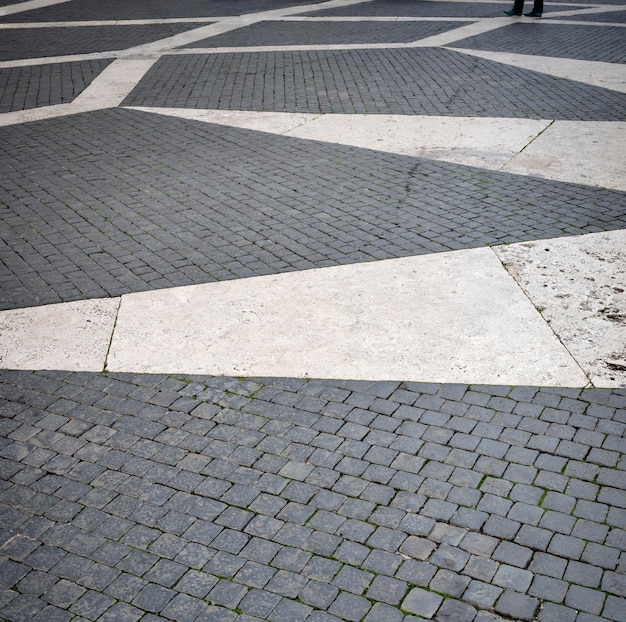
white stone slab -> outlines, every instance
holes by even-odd
[[[541,135],[507,163],[503,168],[509,172],[534,175],[567,182],[584,184],[619,190],[626,191],[626,122],[589,122],[555,121]]]
[[[551,123],[543,120],[391,115],[367,115],[329,114],[323,115],[296,113],[204,110],[173,108],[129,107],[135,110],[295,137],[371,149],[404,155],[425,157],[493,169],[500,169]]]
[[[134,88],[158,59],[156,55],[152,57],[144,57],[137,59],[117,59],[107,66],[73,102],[74,106],[78,107],[85,106],[92,110],[96,105],[102,108],[118,106]]]
[[[542,73],[556,77],[577,81],[596,86],[626,93],[626,66],[622,64],[543,56],[456,48],[451,49],[469,55],[509,65]],[[579,26],[585,23],[579,21]]]
[[[19,0],[15,0],[15,2],[7,6],[0,7],[0,16],[3,16],[26,11],[45,7],[70,1],[68,0],[28,0],[24,2],[19,2]]]
[[[389,115],[354,115],[335,114],[324,115],[313,121],[299,126],[287,133],[291,136],[354,146],[413,156],[418,156],[493,169],[502,167],[548,126],[549,122],[540,120],[488,118]]]
[[[98,299],[0,312],[0,367],[10,369],[60,369],[72,371],[103,371],[120,299]]]
[[[206,373],[210,374],[380,379],[406,379],[420,381],[584,386],[589,381],[500,263],[493,251],[485,248],[306,271],[127,295],[123,297],[107,364],[110,371]]]
[[[320,116],[315,114],[270,112],[236,111],[172,108],[142,107],[130,106],[129,109],[204,122],[278,134],[284,134],[316,119]]]
[[[591,234],[583,236],[516,244],[496,248],[496,252],[557,335],[588,375],[596,387],[626,387],[626,230],[612,232]]]

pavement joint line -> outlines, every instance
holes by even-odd
[[[64,3],[71,0],[28,0],[24,2],[17,2],[11,5],[0,7],[0,17],[29,10],[51,6]]]
[[[542,129],[525,144],[518,152],[518,154],[523,152],[543,134],[551,127],[553,126],[556,121],[552,120]],[[510,159],[512,159],[516,156],[514,156]]]
[[[583,367],[551,324],[543,316],[535,301],[531,295],[515,277],[510,271],[499,252],[499,246],[493,246],[489,249],[495,254],[503,269],[508,275],[527,299],[543,322],[561,344],[564,349],[583,375],[587,378],[588,382],[585,388],[594,386],[589,373]]]
[[[107,369],[108,361],[111,348],[115,334],[116,329],[121,307],[123,299],[123,295],[117,298],[117,307],[115,311],[115,317],[111,329],[106,350],[103,361],[102,370],[101,368],[102,373],[106,373]]]
[[[105,68],[93,82],[81,93],[69,104],[79,109],[84,106],[93,109],[108,107],[116,107],[120,105],[157,61],[159,57],[155,56],[150,58],[118,58]]]

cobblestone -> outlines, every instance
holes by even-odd
[[[625,390],[281,378],[257,378],[0,370],[0,618],[4,620],[64,621],[367,622],[458,621],[624,622],[626,558],[624,491]],[[68,104],[110,69],[138,56],[159,58],[120,107],[57,117],[2,126],[0,214],[4,225],[0,255],[0,308],[7,309],[290,271],[624,228],[623,192],[223,126],[130,110],[129,105],[270,112],[391,114],[594,121],[624,120],[623,94],[467,54],[451,47],[412,44],[502,12],[494,3],[375,1],[312,9],[305,0],[135,1],[80,0],[3,14],[0,114]],[[521,19],[453,43],[453,47],[622,63],[622,12],[605,11],[531,23]],[[237,27],[211,37],[191,32],[228,16]],[[315,21],[323,17],[390,17],[381,21]],[[270,46],[308,44],[318,48],[270,50]],[[259,7],[281,12],[254,19]]]
[[[587,499],[587,485],[566,486],[561,493],[545,487],[540,497],[529,495],[536,487],[515,483],[502,474],[482,474],[434,461],[408,461],[411,455],[388,451],[404,430],[400,412],[396,431],[385,431],[384,446],[368,443],[359,460],[370,466],[386,463],[423,474],[424,496],[393,488],[394,482],[372,484],[353,475],[325,479],[315,465],[324,454],[318,450],[277,463],[278,454],[295,451],[294,439],[316,438],[320,433],[309,426],[316,419],[301,419],[296,403],[281,411],[280,427],[257,397],[253,442],[242,432],[232,432],[221,423],[204,433],[229,444],[229,452],[198,453],[176,447],[177,466],[171,474],[170,455],[157,443],[149,453],[156,480],[148,491],[138,476],[122,473],[128,453],[140,444],[147,449],[152,438],[129,433],[126,416],[110,420],[110,427],[85,425],[92,415],[76,400],[71,420],[54,420],[57,414],[49,411],[30,423],[30,434],[5,437],[4,456],[12,455],[15,467],[7,471],[2,518],[7,534],[0,549],[2,583],[14,596],[1,607],[0,616],[37,615],[47,606],[93,617],[135,617],[138,610],[183,620],[206,610],[205,599],[223,616],[241,608],[241,614],[271,620],[272,616],[307,615],[314,611],[342,619],[374,618],[392,610],[444,620],[456,615],[469,620],[493,608],[502,615],[530,621],[538,610],[563,617],[576,608],[593,617],[616,611],[616,599],[624,597],[618,569],[621,541],[606,523],[614,507]],[[151,376],[69,374],[60,379],[43,372],[2,372],[2,411],[10,414],[21,402],[25,385],[45,396],[82,387],[87,398],[89,388],[108,380],[117,392],[138,394],[153,382]],[[57,471],[55,458],[66,446],[66,439],[88,439],[94,447],[106,447],[115,438],[119,457],[102,463],[81,483]],[[451,480],[457,490],[477,493],[476,504],[487,521],[467,525],[451,524],[427,509],[440,500],[430,496]],[[270,477],[285,479],[280,474],[299,477],[290,484],[315,489],[290,501],[263,491]],[[37,478],[21,477],[30,472],[30,438],[48,438],[49,453]],[[216,422],[244,423],[228,407],[209,400],[204,403]],[[47,504],[53,499],[59,518],[49,517],[37,527],[39,496]],[[201,484],[176,493],[174,486],[199,470],[207,472]],[[194,377],[198,391],[240,381]],[[245,469],[260,473],[244,485],[227,482],[235,473],[246,474]],[[171,417],[158,433],[174,441],[178,428]],[[73,463],[71,472],[88,474],[91,463],[83,458]],[[576,411],[586,396],[584,389],[567,401]],[[448,391],[447,385],[429,386],[428,399]],[[324,432],[325,443],[342,438],[339,426],[334,433]],[[332,395],[335,382],[316,381]],[[275,395],[270,381],[265,387],[267,396]],[[567,458],[553,466],[566,471]],[[421,385],[412,385],[417,403]],[[512,504],[506,497],[515,494],[521,499]],[[63,525],[61,516],[71,516],[71,524]],[[547,457],[540,462],[545,468],[553,464]],[[418,515],[409,509],[417,501]],[[478,428],[489,436],[492,428]]]
[[[253,131],[215,127],[127,110],[106,110],[28,125],[1,128],[2,144],[14,146],[0,154],[6,184],[2,200],[13,207],[1,256],[6,272],[2,283],[5,308],[124,294],[128,292],[287,271],[302,266],[317,267],[433,252],[427,238],[421,235],[424,221],[439,220],[440,205],[431,198],[446,188],[448,210],[458,215],[458,220],[447,220],[451,238],[457,239],[481,223],[489,228],[491,244],[512,240],[503,209],[524,221],[523,232],[513,234],[518,241],[545,237],[562,235],[564,224],[571,220],[570,234],[624,226],[619,193],[534,179],[530,186],[543,197],[539,203],[530,195],[527,179],[432,161],[421,161],[419,174],[414,172],[415,158],[264,135],[262,144]],[[294,182],[293,163],[307,161],[309,182],[302,192],[312,199],[331,188],[336,200],[321,205],[320,224],[332,221],[333,236],[359,244],[360,253],[341,252],[330,238],[309,227],[297,248],[282,234],[282,223],[288,212],[295,221],[311,220],[310,212],[303,210],[303,198],[285,190],[278,206],[272,196],[258,194],[258,184],[269,174],[285,188]],[[393,251],[383,252],[362,240],[371,234],[363,230],[364,217],[376,225],[378,238],[391,235],[389,218],[402,209],[406,232]],[[103,179],[85,186],[79,179],[90,176],[86,167],[92,153],[116,153],[101,163]],[[161,197],[142,206],[141,195],[132,201],[137,217],[132,227],[126,219],[129,195],[137,195],[136,184]],[[199,171],[193,185],[185,184],[189,208],[173,211],[173,203],[190,171]],[[75,195],[89,201],[95,211],[79,232],[67,224],[79,217],[83,203]],[[253,238],[263,236],[264,244],[251,243],[242,246],[230,223],[245,224]],[[503,457],[508,444],[485,437],[480,441],[487,456]],[[172,165],[167,176],[150,168],[151,153],[156,151]],[[367,190],[371,175],[385,169],[377,200],[373,204]],[[440,245],[439,251],[476,247],[484,242],[477,239]],[[50,248],[46,282],[38,274],[42,247]],[[195,271],[193,279],[172,265],[184,254]],[[150,229],[151,246],[169,250],[170,261],[147,248],[142,228]],[[478,178],[487,180],[490,209],[483,201],[483,190],[472,200]],[[547,444],[555,438],[534,436],[528,448],[552,451]],[[269,216],[260,221],[253,217],[260,202],[274,205]],[[225,208],[216,198],[237,191],[238,205]],[[242,159],[252,163],[244,176],[225,176],[224,170],[241,168]],[[128,415],[143,402],[128,399],[116,405]],[[131,251],[144,268],[135,274],[125,259]],[[6,189],[11,182],[21,187],[17,200]],[[442,447],[429,446],[439,452],[427,458],[446,460]],[[57,239],[68,237],[73,240],[51,252]],[[209,247],[203,241],[208,236],[220,241]],[[210,139],[216,150],[207,151],[202,147]],[[408,187],[408,194],[397,195],[397,187]],[[44,190],[49,198],[43,203],[38,196]],[[277,413],[284,405],[272,404]],[[550,217],[543,207],[550,203]],[[581,218],[590,225],[578,226]],[[129,142],[128,136],[142,136]]]

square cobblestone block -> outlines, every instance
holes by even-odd
[[[431,581],[429,587],[436,592],[456,597],[461,597],[470,582],[470,578],[447,570],[439,570],[435,576]]]
[[[443,602],[443,598],[434,592],[430,592],[420,588],[414,588],[408,593],[401,606],[404,610],[427,619],[432,619]]]
[[[571,585],[565,597],[565,605],[574,609],[597,615],[601,612],[604,604],[605,596],[602,592],[578,585]]]
[[[399,604],[406,594],[408,586],[406,582],[383,576],[377,576],[367,590],[367,597],[376,601],[386,603],[390,605],[395,605]]]
[[[500,588],[481,581],[472,580],[461,599],[479,608],[487,609],[492,607],[494,603],[499,597],[503,590]]]
[[[360,596],[345,592],[341,592],[330,607],[328,611],[342,620],[352,622],[356,622],[362,619],[367,613],[371,607],[371,602]]]

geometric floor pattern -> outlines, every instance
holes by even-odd
[[[405,156],[284,137],[127,110],[105,110],[0,129],[1,135],[5,232],[0,257],[5,267],[2,309],[119,295],[139,291],[329,266],[626,228],[625,193]],[[17,198],[21,209],[11,206]]]
[[[610,90],[563,80],[539,73],[469,56],[447,49],[414,48],[410,49],[389,49],[227,53],[215,55],[179,55],[162,57],[123,103],[129,106],[146,106],[324,113],[357,113],[529,118],[598,121],[623,121],[625,117],[622,94]],[[262,89],[257,81],[260,72],[263,76]]]
[[[560,128],[570,138],[601,127],[605,137],[623,136],[626,113],[622,1],[547,2],[542,20],[505,17],[509,1],[316,0],[133,0],[40,0],[19,4],[0,0],[0,326],[9,326],[13,314],[109,299],[192,286],[210,294],[212,282],[258,285],[260,277],[286,272],[298,279],[336,265],[348,271],[366,262],[375,271],[393,259],[466,253],[468,275],[479,270],[470,253],[494,247],[568,249],[569,240],[608,239],[626,229],[626,194],[622,184],[560,178],[554,161],[587,153],[591,172],[609,159],[592,138],[531,155]],[[623,250],[599,246],[587,255],[603,268],[578,278],[580,264],[562,268],[541,288],[555,297],[544,310],[532,286],[508,265],[497,265],[541,325],[586,378],[592,378],[561,331],[559,317],[569,318],[572,281],[583,299],[570,337],[602,356],[604,346],[615,353],[608,383],[574,387],[462,382],[409,381],[395,374],[377,382],[357,377],[191,375],[183,360],[175,373],[69,371],[63,366],[0,370],[0,620],[48,622],[118,621],[233,622],[505,622],[626,622],[626,512],[624,440],[626,429],[626,355]],[[488,158],[497,124],[546,122],[507,160],[527,163],[523,173],[481,167],[458,151],[456,161],[393,151],[393,130],[363,147],[291,136],[276,126],[237,128],[241,116],[288,114],[294,125],[348,114],[356,134],[363,117],[430,119],[462,135],[474,118],[491,130],[473,138],[476,150]],[[204,307],[182,331],[190,353],[210,309]],[[429,294],[443,325],[452,324],[451,310],[436,304],[452,296],[435,285]],[[46,326],[30,325],[40,348],[47,349]],[[374,354],[383,348],[355,326],[355,333]],[[552,266],[547,258],[524,267],[548,274]],[[10,345],[10,332],[0,334],[0,361]],[[500,344],[494,342],[473,363],[488,361]],[[585,338],[585,322],[609,337]],[[202,111],[221,113],[219,124],[202,121]],[[378,317],[379,324],[393,332],[392,317]],[[442,135],[438,151],[455,150]],[[375,276],[364,287],[383,289]],[[496,318],[484,318],[504,336]],[[452,279],[454,292],[469,285]],[[420,317],[402,318],[419,328]]]

